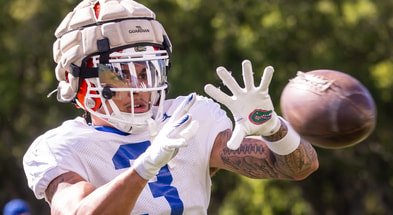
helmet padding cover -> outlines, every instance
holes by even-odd
[[[79,89],[79,75],[72,72],[73,67],[80,67],[85,58],[94,54],[100,53],[102,48],[99,44],[100,40],[107,39],[108,43],[107,51],[109,52],[122,47],[140,44],[149,44],[167,49],[169,55],[171,51],[171,44],[163,26],[155,19],[155,13],[143,5],[131,0],[84,0],[74,10],[67,15],[56,30],[55,35],[57,39],[53,46],[53,56],[57,66],[55,71],[56,77],[59,82],[57,95],[57,99],[62,102],[68,102],[74,99]],[[100,8],[98,15],[95,8],[98,3]]]

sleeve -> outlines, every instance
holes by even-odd
[[[197,120],[200,124],[199,133],[209,134],[214,141],[219,132],[223,131],[227,129],[233,129],[233,125],[232,122],[220,105],[211,99],[203,96],[198,95],[195,104],[191,108],[189,112],[192,116],[194,120]],[[173,113],[178,106],[186,97],[182,96],[175,99],[176,100],[171,100],[169,104],[170,104],[169,113]]]
[[[220,105],[212,100],[206,97],[199,96],[196,103],[194,105],[190,110],[193,118],[199,122],[199,128],[198,133],[195,138],[197,143],[194,147],[199,157],[197,162],[200,162],[203,167],[205,167],[204,172],[200,172],[199,174],[204,174],[209,182],[205,183],[211,183],[210,170],[210,158],[213,147],[216,139],[219,133],[223,131],[228,129],[232,130],[233,125],[232,122]]]
[[[50,182],[61,174],[71,171],[77,172],[79,175],[82,171],[83,167],[74,153],[73,154],[72,146],[66,144],[68,138],[57,135],[56,136],[53,131],[37,138],[28,149],[23,158],[23,165],[29,187],[34,193],[37,199],[46,198],[45,191]],[[86,178],[85,174],[80,176]]]
[[[201,148],[198,150],[206,156],[210,156],[215,140],[218,134],[223,131],[227,129],[231,129],[232,131],[233,126],[232,122],[220,105],[211,99],[203,96],[197,96],[197,99],[195,103],[192,107],[189,112],[192,116],[193,120],[197,120],[199,123],[199,128],[198,133],[196,138],[198,142],[199,142],[204,144],[199,144]],[[180,103],[182,101],[176,101]]]
[[[209,98],[201,96],[197,96],[197,101],[194,105],[190,111],[194,119],[199,121],[206,125],[201,128],[201,132],[205,132],[210,133],[213,135],[214,140],[218,133],[224,130],[233,128],[232,121],[228,117],[225,111],[221,107],[220,105]]]
[[[207,146],[206,150],[210,151],[214,143],[215,139],[220,132],[228,129],[232,130],[233,126],[232,122],[220,105],[211,99],[203,96],[198,95],[195,104],[191,108],[189,112],[192,116],[193,120],[197,120],[200,124],[198,133],[197,135],[201,142],[206,143],[202,145]],[[180,96],[174,100],[170,100],[168,104],[170,104],[169,113],[171,114],[181,103],[186,97]]]

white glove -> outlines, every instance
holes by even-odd
[[[281,123],[276,114],[270,97],[268,93],[268,88],[272,78],[274,70],[273,67],[269,66],[265,68],[259,87],[255,88],[251,62],[245,59],[242,63],[242,71],[245,88],[241,88],[236,81],[224,67],[217,67],[217,74],[233,95],[229,96],[217,88],[210,84],[205,86],[205,92],[215,100],[225,105],[232,113],[235,119],[235,127],[232,136],[226,145],[230,148],[234,150],[239,147],[244,137],[250,135],[256,135],[269,136],[275,133],[279,130]]]
[[[187,145],[188,140],[194,137],[198,129],[199,125],[196,121],[192,121],[192,117],[188,112],[192,105],[194,104],[196,97],[195,93],[191,93],[176,110],[152,142],[151,146],[139,157],[134,162],[133,166],[140,176],[147,180],[153,177],[157,174],[161,167],[168,163],[176,154],[179,148],[188,146]]]

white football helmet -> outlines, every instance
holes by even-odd
[[[135,133],[149,128],[152,135],[156,135],[155,120],[162,120],[162,104],[165,98],[167,87],[167,73],[170,67],[171,43],[163,27],[155,18],[155,14],[149,9],[142,5],[131,0],[84,0],[62,21],[55,34],[57,39],[53,47],[54,59],[57,64],[56,71],[56,76],[59,82],[57,93],[57,97],[60,102],[73,102],[90,113],[99,117],[118,129],[128,133]],[[145,95],[142,100],[141,94]]]

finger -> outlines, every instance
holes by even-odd
[[[176,139],[171,139],[171,141],[167,141],[169,142],[163,146],[165,148],[169,150],[172,150],[177,148],[186,147],[187,145],[187,141],[183,138],[180,138]]]
[[[187,140],[187,141],[194,137],[196,134],[199,128],[199,124],[198,121],[193,120],[180,132],[180,136]]]
[[[230,73],[223,67],[218,67],[216,71],[217,74],[227,88],[231,91],[233,95],[237,95],[241,93],[242,90],[236,81]]]
[[[185,114],[178,120],[173,123],[172,127],[169,131],[167,135],[168,138],[177,138],[182,130],[188,125],[191,121],[192,120],[191,115],[187,114]]]
[[[196,98],[196,94],[194,93],[190,93],[187,98],[182,102],[172,115],[171,119],[174,121],[178,119],[188,112],[191,107],[195,102]]]
[[[196,93],[190,93],[181,106],[183,106],[180,108],[183,108],[184,112],[188,112],[192,105],[195,103],[196,99]]]
[[[208,85],[205,85],[204,90],[208,95],[218,102],[227,106],[227,105],[231,100],[229,96],[221,91],[221,90],[210,84],[206,84]]]
[[[239,126],[235,126],[234,130],[233,131],[232,135],[230,139],[227,143],[227,147],[233,150],[234,150],[238,149],[241,144],[243,140],[246,135],[246,133],[245,133],[243,128],[242,130]]]
[[[254,82],[252,66],[251,62],[248,60],[244,60],[242,63],[242,73],[245,86],[245,88],[247,91],[248,92],[252,90],[255,86],[254,87]]]
[[[171,136],[171,143],[166,147],[169,148],[175,148],[186,147],[188,144],[188,140],[189,140],[195,136],[195,135],[198,131],[199,127],[199,123],[196,121],[192,121],[190,116],[189,121],[186,123],[181,125],[181,127],[176,128],[172,134],[170,134]]]
[[[260,87],[259,87],[261,91],[268,91],[269,86],[272,79],[273,74],[274,72],[274,68],[271,66],[269,66],[265,68],[263,75],[261,79]]]

